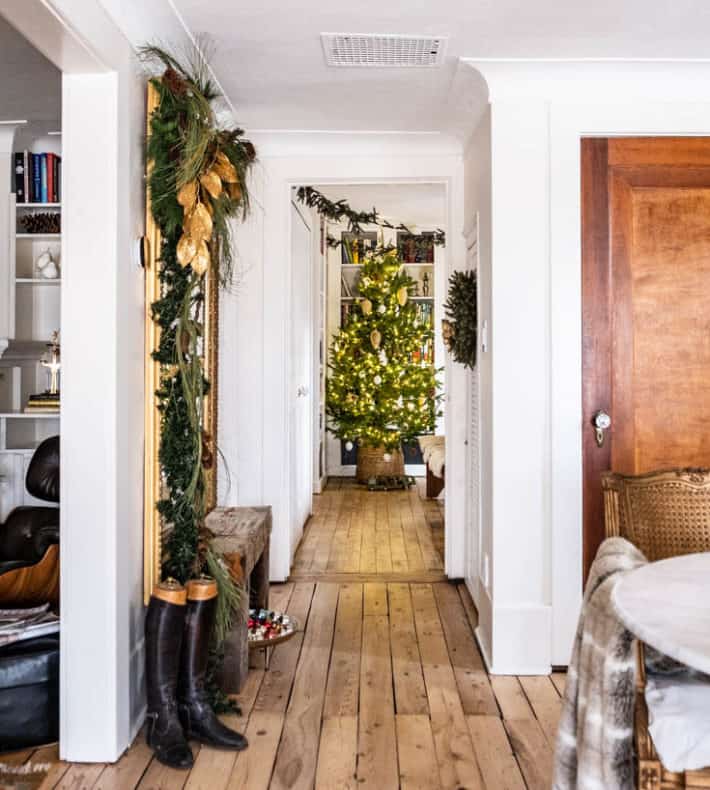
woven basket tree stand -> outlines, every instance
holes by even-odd
[[[358,448],[356,478],[358,482],[366,484],[373,478],[383,477],[387,478],[400,477],[404,476],[404,459],[401,449],[388,451],[383,447],[372,447],[360,445]],[[389,452],[390,460],[386,461],[383,456]]]

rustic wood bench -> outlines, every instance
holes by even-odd
[[[238,507],[216,508],[207,516],[206,525],[215,536],[212,542],[213,547],[224,556],[235,578],[243,585],[244,593],[239,611],[235,613],[232,630],[225,643],[225,655],[220,683],[225,693],[238,693],[246,680],[249,666],[249,654],[247,636],[248,608],[269,608],[269,554],[272,523],[271,507],[261,507]]]

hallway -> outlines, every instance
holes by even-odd
[[[488,677],[473,636],[477,615],[465,585],[443,582],[443,563],[437,547],[443,530],[439,504],[421,499],[418,491],[369,493],[349,483],[334,481],[316,502],[288,583],[272,586],[271,606],[289,611],[306,629],[275,649],[270,670],[253,669],[240,699],[242,714],[224,719],[247,734],[251,747],[239,755],[192,744],[197,760],[189,773],[167,769],[154,760],[141,735],[117,764],[111,766],[56,763],[41,788],[152,788],[204,790],[319,788],[326,790],[366,787],[376,790],[454,788],[498,790],[547,790],[550,785],[552,750],[564,677]],[[18,761],[56,759],[56,746],[17,756]]]

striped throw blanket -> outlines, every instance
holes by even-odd
[[[634,695],[636,672],[636,654],[633,637],[616,618],[611,599],[612,590],[623,573],[645,564],[647,560],[640,551],[623,538],[608,538],[600,547],[592,566],[586,588],[570,664],[555,753],[554,790],[634,790],[633,738]]]

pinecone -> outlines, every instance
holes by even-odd
[[[39,213],[28,214],[20,218],[21,223],[25,232],[29,234],[57,234],[61,232],[61,215],[57,212],[43,212]]]
[[[163,84],[176,96],[183,96],[187,91],[187,86],[185,80],[181,78],[175,70],[171,68],[167,68],[162,77]]]

